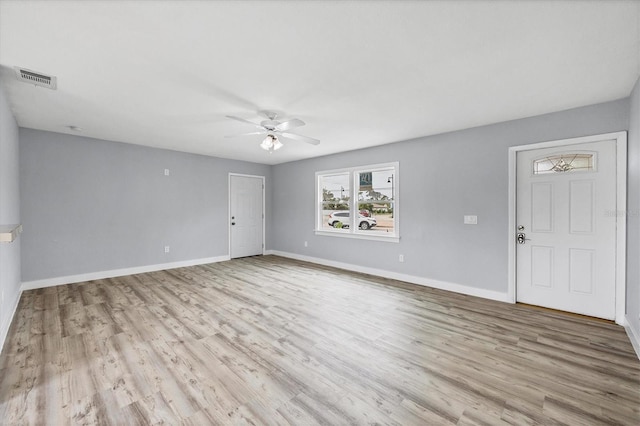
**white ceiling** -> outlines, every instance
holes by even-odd
[[[11,107],[19,126],[268,164],[275,164],[572,108],[627,97],[640,73],[640,2],[636,1],[240,1],[0,1],[0,64]],[[223,136],[252,131],[250,126],[224,118],[230,114],[259,122],[257,111],[269,108],[306,121],[307,125],[291,132],[321,139],[319,147],[287,140],[284,147],[271,155],[259,148],[261,136],[227,139]],[[17,66],[58,76],[58,89],[54,91],[18,82],[12,67]],[[67,126],[80,126],[82,132],[72,132]]]

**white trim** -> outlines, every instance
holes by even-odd
[[[626,212],[627,184],[627,131],[617,132],[545,142],[511,147],[509,149],[509,188],[508,201],[509,205],[508,236],[508,300],[512,303],[516,303],[516,167],[517,153],[523,151],[564,146],[609,140],[616,140],[617,183],[617,212]],[[615,322],[620,325],[624,323],[626,292],[626,215],[616,215],[616,284],[616,305]]]
[[[386,169],[392,167],[398,167],[400,162],[397,161],[393,162],[381,163],[369,165],[366,164],[358,166],[335,169],[325,170],[316,172],[316,176],[318,174],[328,175],[333,174],[339,174],[347,172],[362,171],[362,170],[373,171],[378,171]]]
[[[231,176],[247,177],[252,178],[257,178],[262,180],[262,253],[264,256],[266,245],[266,180],[265,176],[254,175],[235,173],[228,173],[228,257],[231,258]]]
[[[639,359],[640,359],[640,335],[632,328],[631,323],[625,316],[623,325],[631,343]]]
[[[335,237],[350,238],[366,240],[371,240],[387,242],[395,243],[399,243],[400,239],[398,236],[386,236],[383,234],[375,234],[374,231],[369,234],[359,233],[347,233],[336,230],[337,231],[325,230],[315,230],[314,233],[319,236],[326,236]]]
[[[373,268],[356,265],[319,258],[274,250],[269,250],[264,254],[279,256],[337,268],[376,276],[406,282],[419,285],[487,299],[504,302],[508,302],[507,293],[489,290],[453,283],[447,282],[416,276]]]
[[[617,324],[621,325],[625,322],[626,306],[626,261],[627,215],[621,216],[616,213],[616,227],[617,231],[616,240],[616,303],[616,316],[615,320]],[[627,132],[619,132],[616,142],[617,172],[617,189],[616,187],[617,212],[626,212],[627,206]]]
[[[0,354],[2,352],[10,327],[13,322],[22,294],[22,289],[20,289],[11,309],[10,310],[10,315],[6,317],[1,325],[0,332]]]
[[[507,289],[508,301],[511,303],[516,303],[516,227],[516,197],[517,193],[516,182],[516,163],[518,150],[509,147],[508,170],[508,188],[509,192],[508,197],[508,224],[509,228],[508,235],[508,285]]]
[[[22,291],[48,287],[94,280],[111,278],[123,276],[164,270],[219,262],[229,260],[229,255],[220,256],[167,263],[103,271],[68,276],[64,276],[32,281],[23,282],[21,288]]]

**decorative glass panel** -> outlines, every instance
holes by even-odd
[[[594,163],[593,160],[594,154],[578,153],[566,153],[547,157],[533,161],[533,173],[536,174],[562,173],[578,171],[589,171],[593,170]]]

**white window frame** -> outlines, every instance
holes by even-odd
[[[325,236],[392,242],[398,243],[400,239],[399,222],[400,224],[399,193],[400,182],[399,175],[399,162],[390,162],[381,164],[367,165],[347,168],[319,171],[315,173],[315,181],[316,185],[315,196],[315,234]],[[350,191],[349,210],[351,218],[356,218],[358,213],[358,193],[359,187],[358,174],[362,172],[374,172],[392,168],[393,182],[393,206],[394,232],[385,234],[379,233],[375,235],[375,230],[367,231],[360,230],[357,226],[351,226],[347,229],[323,229],[323,210],[322,191],[320,178],[327,175],[333,175],[343,173],[349,173]]]

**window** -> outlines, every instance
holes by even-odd
[[[533,163],[533,173],[537,174],[562,173],[578,171],[590,171],[594,170],[594,154],[590,153],[568,153],[551,156],[536,160]]]
[[[316,172],[317,195],[316,234],[380,240],[397,242],[399,240],[398,223],[398,162],[322,172]]]

